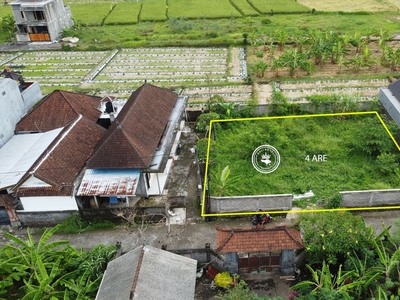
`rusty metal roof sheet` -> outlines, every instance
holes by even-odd
[[[117,196],[134,195],[135,193],[140,174],[140,169],[87,169],[85,173],[77,194],[79,196]]]

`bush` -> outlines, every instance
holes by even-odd
[[[229,272],[221,272],[223,273],[218,273],[215,277],[214,281],[217,286],[225,289],[229,288],[232,283],[232,278]]]
[[[220,119],[220,118],[219,114],[211,112],[210,113],[206,113],[199,116],[197,120],[196,129],[196,131],[201,132],[207,132],[210,125],[210,121],[212,120],[216,120]],[[216,124],[214,125],[218,125],[220,124]]]

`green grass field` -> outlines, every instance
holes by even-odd
[[[273,10],[273,13],[302,13],[309,12],[310,8],[307,7],[294,0],[282,0],[278,1],[270,0],[249,0],[249,4],[250,2],[254,8],[255,7],[260,13],[267,14],[272,12]]]
[[[199,1],[195,0],[169,0],[168,11],[168,16],[171,18],[182,18],[182,17],[190,19],[207,18],[213,18],[211,19],[234,17],[241,17],[241,14],[230,4],[228,0],[218,0],[220,1],[206,0]]]
[[[142,4],[143,3],[135,2],[120,2],[118,3],[117,3],[113,10],[107,17],[104,23],[106,25],[132,24],[136,24],[138,22],[138,18]]]
[[[231,0],[231,1],[235,7],[236,6],[239,11],[245,16],[256,16],[260,14],[245,0]]]
[[[161,0],[146,0],[146,2],[144,3],[139,17],[140,21],[163,21],[167,20],[166,11],[167,7],[165,1]]]
[[[10,6],[0,6],[0,18],[1,18],[7,15],[12,15],[12,11]]]
[[[224,167],[229,166],[231,185],[225,187],[233,195],[245,195],[278,194],[290,193],[299,194],[312,190],[318,199],[324,199],[336,195],[339,191],[394,188],[400,188],[400,179],[396,170],[399,166],[400,158],[399,151],[387,132],[375,114],[370,115],[332,116],[323,116],[300,118],[267,119],[248,121],[229,121],[225,123],[212,123],[221,125],[222,129],[216,131],[215,145],[210,152],[209,157],[210,161],[211,194],[215,194],[219,186],[218,176]],[[265,144],[271,145],[279,151],[281,159],[280,165],[273,173],[267,174],[260,173],[253,168],[252,161],[253,151],[259,146]],[[318,160],[319,156],[326,155],[326,161]]]
[[[70,6],[73,18],[77,23],[81,25],[96,26],[100,26],[102,23],[105,17],[109,14],[111,10],[113,5],[109,3],[100,3],[95,5],[91,3],[85,4],[71,4]],[[94,14],[94,8],[96,12]]]

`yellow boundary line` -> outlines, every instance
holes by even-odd
[[[210,148],[212,132],[212,127],[214,123],[246,121],[264,120],[283,119],[305,118],[316,117],[344,116],[359,115],[376,115],[380,122],[383,126],[397,148],[400,152],[400,147],[377,111],[369,111],[365,112],[356,112],[340,113],[318,114],[287,116],[260,117],[217,120],[211,120],[208,133],[208,141],[206,157],[205,173],[203,187],[202,200],[201,217],[222,216],[252,215],[256,212],[239,212],[211,214],[204,214],[205,206],[206,188],[208,169]],[[269,214],[296,213],[324,212],[345,211],[362,211],[377,210],[400,209],[400,205],[398,206],[376,207],[345,208],[325,209],[292,210],[274,211],[268,211]]]

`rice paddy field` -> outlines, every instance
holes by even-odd
[[[346,1],[326,0],[322,1],[314,0],[299,0],[297,1],[307,7],[316,9],[318,11],[341,11],[345,12],[364,11],[374,12],[379,11],[398,11],[400,8],[400,0],[367,0],[363,1],[359,0],[351,1]]]

